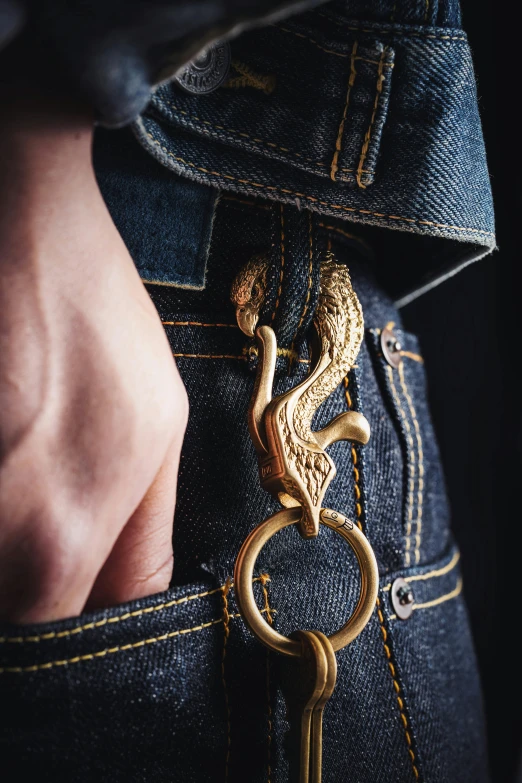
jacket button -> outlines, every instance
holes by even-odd
[[[408,619],[411,615],[413,610],[414,600],[413,592],[409,584],[402,578],[397,578],[393,583],[391,589],[391,601],[397,617],[403,620]]]
[[[174,80],[182,89],[189,93],[201,95],[213,92],[223,84],[229,73],[231,58],[230,45],[225,42],[213,44],[207,47],[178,74]]]
[[[381,348],[384,358],[391,367],[398,368],[402,360],[401,350],[402,352],[402,346],[398,339],[392,330],[388,328],[384,328],[381,333]]]

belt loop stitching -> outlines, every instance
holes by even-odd
[[[330,174],[332,181],[335,181],[336,174],[338,170],[338,161],[342,146],[342,141],[351,93],[357,73],[355,66],[355,62],[358,45],[358,41],[355,41],[352,48],[350,63],[350,72],[345,104],[339,128],[335,146],[335,150],[331,165]]]
[[[384,47],[380,56],[377,74],[376,92],[372,114],[370,124],[365,135],[356,176],[356,180],[359,187],[365,189],[367,185],[362,182],[363,167],[367,156],[374,124],[385,79],[384,70],[384,59],[389,47]]]
[[[302,313],[291,345],[291,350],[294,350],[294,345],[308,310],[311,294],[313,274],[313,223],[312,214],[309,210],[308,214],[309,222],[309,257],[308,280],[307,292]]]
[[[281,264],[279,282],[275,306],[271,318],[271,323],[274,322],[279,305],[282,289],[284,275],[285,257],[285,236],[284,213],[284,207],[282,203],[280,205],[280,242]]]

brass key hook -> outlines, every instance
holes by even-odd
[[[335,441],[346,440],[365,445],[370,437],[369,424],[362,414],[352,411],[341,413],[320,431],[312,432],[311,423],[315,412],[342,381],[355,362],[364,334],[362,309],[351,283],[347,267],[335,263],[332,253],[327,253],[320,270],[320,292],[313,322],[314,330],[312,345],[313,364],[309,375],[292,390],[273,398],[272,391],[277,354],[276,334],[269,326],[256,327],[266,288],[267,262],[261,257],[255,257],[239,273],[232,286],[231,298],[235,305],[238,324],[245,334],[256,337],[259,355],[259,362],[254,391],[249,410],[248,426],[258,457],[261,486],[279,499],[285,508],[302,507],[298,528],[304,539],[317,536],[319,529],[319,515],[326,490],[336,473],[335,465],[325,449]]]

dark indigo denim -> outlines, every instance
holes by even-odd
[[[424,370],[416,337],[403,331],[394,298],[409,286],[419,291],[422,275],[437,275],[489,247],[491,207],[471,76],[461,79],[467,56],[455,6],[381,3],[349,5],[356,23],[339,27],[343,3],[296,19],[291,30],[313,32],[315,44],[274,27],[237,40],[238,53],[262,76],[273,66],[286,101],[274,91],[275,111],[253,86],[197,99],[197,116],[253,134],[265,118],[287,150],[256,151],[232,134],[219,141],[204,128],[186,130],[182,114],[174,118],[168,90],[160,90],[141,126],[166,148],[154,161],[128,132],[100,132],[95,157],[101,189],[139,269],[160,314],[189,395],[191,411],[181,459],[174,535],[175,567],[172,588],[164,594],[45,626],[0,628],[1,772],[7,782],[29,777],[52,781],[211,781],[283,783],[296,778],[295,760],[287,754],[285,710],[278,685],[296,672],[291,663],[265,651],[240,620],[230,576],[241,543],[254,526],[280,507],[259,486],[257,462],[245,423],[257,359],[251,342],[238,330],[229,294],[234,275],[256,253],[270,261],[269,288],[262,321],[273,324],[285,354],[279,360],[275,394],[293,386],[307,373],[306,331],[316,302],[319,261],[329,249],[348,267],[364,311],[366,332],[356,367],[317,412],[313,427],[319,428],[350,406],[368,417],[373,435],[365,448],[337,442],[329,449],[338,471],[324,502],[360,522],[376,553],[381,579],[378,605],[362,635],[338,654],[338,685],[324,716],[324,783],[487,783],[488,775],[480,690],[461,587],[459,555],[452,538],[443,477],[427,405]],[[318,540],[304,542],[294,530],[286,530],[266,545],[257,562],[255,590],[258,603],[283,633],[306,627],[332,632],[347,619],[357,597],[358,569],[350,548],[329,530],[321,530]],[[375,108],[378,150],[367,148],[368,178],[333,180],[300,157],[318,150],[314,165],[330,162],[343,113],[340,70],[347,88],[352,57],[338,57],[317,47],[353,53],[353,26],[364,32],[357,93],[346,114],[338,166],[356,164]],[[375,103],[376,64],[392,53],[365,44],[376,24],[395,49],[393,82]],[[409,621],[396,619],[389,588],[397,576],[409,578],[416,605]],[[404,350],[400,369],[391,369],[382,355],[378,332],[391,323]],[[261,177],[277,190],[259,189],[188,166],[171,167],[170,156],[185,156],[190,145],[193,165],[243,179]],[[412,217],[417,223],[333,209],[335,199],[356,209],[388,203],[393,215]],[[387,245],[403,246],[404,269],[387,269]],[[283,191],[299,178],[301,195],[291,198]],[[330,130],[335,135],[327,156],[323,140]],[[300,156],[288,163],[290,140]],[[428,23],[448,25],[444,32],[422,24]],[[473,227],[464,237],[455,226]]]

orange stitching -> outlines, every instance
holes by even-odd
[[[326,166],[324,162],[317,161],[300,153],[279,145],[273,142],[269,142],[233,128],[230,128],[208,121],[179,108],[175,103],[169,103],[170,108],[182,115],[186,116],[195,121],[226,133],[232,133],[249,140],[254,143],[267,146],[280,151],[303,159],[317,166],[322,167]],[[342,171],[353,172],[355,169],[344,169]]]
[[[366,189],[366,185],[362,181],[363,166],[367,156],[373,128],[385,79],[383,71],[384,58],[388,50],[384,47],[380,57],[377,75],[376,94],[370,124],[366,133],[361,152],[356,178],[358,186]]]
[[[444,566],[438,569],[435,569],[425,574],[410,576],[406,576],[405,579],[408,582],[429,580],[433,578],[442,576],[448,573],[455,568],[460,558],[460,553],[456,552],[448,563]],[[393,583],[389,583],[382,588],[383,591],[389,591]]]
[[[268,204],[264,204],[239,198],[229,194],[222,194],[220,201],[226,201],[233,202],[265,210],[271,210],[272,206]]]
[[[177,599],[130,612],[120,615],[103,619],[99,621],[89,623],[70,629],[59,632],[51,632],[39,635],[10,637],[0,636],[0,643],[15,643],[38,642],[54,639],[58,639],[77,634],[86,630],[91,630],[107,625],[125,621],[129,619],[151,613],[156,612],[194,600],[213,595],[223,591],[223,585],[221,587],[208,591],[187,596]],[[262,575],[253,579],[254,582],[262,581],[268,575]],[[231,582],[231,588],[235,584]]]
[[[336,141],[334,154],[331,165],[330,172],[330,176],[333,181],[335,181],[335,176],[338,170],[338,160],[342,146],[342,140],[349,104],[351,92],[357,72],[355,68],[355,59],[358,45],[358,41],[355,41],[352,48],[350,64],[350,72],[345,103]]]
[[[345,30],[362,32],[376,34],[380,35],[387,34],[404,37],[423,37],[431,39],[446,40],[467,41],[467,36],[454,36],[429,34],[418,31],[411,31],[405,32],[398,30],[390,30],[365,28],[347,25],[343,22],[334,19],[324,13],[318,12],[318,15],[327,19],[336,25],[341,27]],[[396,10],[394,6],[394,11]]]
[[[415,755],[413,749],[411,736],[408,719],[404,710],[404,702],[401,693],[400,685],[397,679],[395,667],[392,661],[392,656],[390,648],[387,641],[388,635],[384,623],[384,618],[380,606],[380,599],[377,597],[377,609],[380,626],[383,638],[385,652],[389,668],[392,676],[393,684],[397,699],[401,720],[405,730],[405,736],[414,774],[417,781],[420,777],[416,762]]]
[[[429,0],[425,0],[425,7],[424,22],[427,22],[429,14],[430,8]]]
[[[358,466],[358,459],[357,452],[353,444],[351,448],[351,453],[353,465],[355,501],[355,508],[358,528],[362,530],[362,498],[359,481],[360,481],[360,474]],[[344,385],[346,402],[349,410],[352,410],[352,400],[349,391],[349,379],[347,375],[343,380]]]
[[[299,198],[324,206],[346,212],[355,213],[393,220],[403,221],[411,224],[424,225],[483,235],[494,238],[495,235],[491,232],[479,229],[452,225],[386,214],[364,209],[355,208],[331,203],[303,193],[284,188],[264,184],[207,169],[196,165],[179,156],[175,155],[154,138],[153,134],[148,131],[144,130],[145,135],[150,138],[153,144],[163,151],[166,155],[183,164],[206,174],[259,188],[266,191],[272,191],[289,195]],[[143,128],[142,121],[138,120],[138,125]]]
[[[267,783],[271,783],[271,777],[272,773],[271,766],[272,724],[272,710],[270,694],[270,651],[267,647],[266,654],[266,684],[267,706],[268,730],[267,765]],[[269,604],[269,598],[266,583],[270,581],[270,577],[266,574],[260,576],[265,604],[264,609],[269,625],[273,625],[272,611]]]
[[[403,362],[401,362],[398,369],[402,389],[407,400],[415,431],[417,444],[418,460],[418,478],[417,501],[417,513],[415,543],[415,563],[419,563],[420,559],[420,551],[422,527],[423,503],[424,481],[424,458],[422,438],[418,421],[414,405],[405,380]]]
[[[328,225],[324,223],[319,223],[319,227],[329,230],[334,231],[338,233],[346,238],[353,240],[359,243],[367,249],[371,251],[371,249],[367,242],[361,238],[354,235],[336,226]]]
[[[104,657],[108,655],[157,643],[172,638],[199,631],[223,622],[223,617],[210,621],[191,628],[178,630],[163,634],[159,636],[124,645],[106,649],[92,653],[86,654],[68,659],[59,660],[23,667],[0,667],[0,674],[9,673],[30,673],[50,669],[54,667],[69,665]],[[240,618],[241,614],[237,613],[229,616],[229,620]],[[275,610],[271,608],[271,613],[274,614]],[[261,613],[265,612],[264,608]]]
[[[461,594],[463,586],[463,580],[459,578],[455,587],[453,590],[436,598],[421,604],[414,604],[411,610],[422,610],[434,607],[454,599]],[[389,617],[390,620],[397,620],[397,615],[392,613]]]
[[[190,321],[162,321],[163,326],[188,326],[211,327],[233,328],[235,329],[240,328],[235,324],[213,323],[206,323]]]
[[[408,358],[419,363],[424,364],[424,360],[423,357],[418,354],[413,353],[409,351],[403,350],[401,350],[400,353],[401,356]]]
[[[270,95],[276,87],[276,76],[273,74],[264,75],[256,74],[248,65],[236,60],[231,62],[233,67],[241,76],[230,78],[224,86],[228,88],[232,88],[251,87],[263,91],[266,95]]]
[[[230,632],[230,615],[228,609],[228,600],[227,595],[231,586],[230,578],[227,578],[226,582],[222,589],[223,611],[223,619],[224,637],[221,662],[222,684],[223,682],[225,704],[227,720],[227,749],[225,765],[225,781],[228,781],[229,765],[231,745],[231,715],[229,699],[225,673],[225,661],[227,648],[227,644]]]
[[[313,266],[313,235],[312,214],[309,212],[309,258],[308,281],[307,293],[302,314],[296,330],[296,336],[299,331],[306,315],[308,308],[311,294]]]
[[[285,256],[285,244],[284,221],[284,212],[283,203],[280,206],[280,241],[281,265],[279,283],[276,299],[275,307],[272,313],[271,320],[271,324],[274,321],[278,308],[282,291],[282,287],[284,274]]]
[[[416,474],[415,467],[416,463],[413,439],[409,422],[401,402],[393,377],[393,373],[391,367],[387,366],[388,377],[393,396],[406,429],[410,463],[409,468],[408,491],[408,507],[406,536],[405,566],[409,566],[411,562],[411,555],[410,551],[411,545],[411,536],[413,517],[413,500]]]

